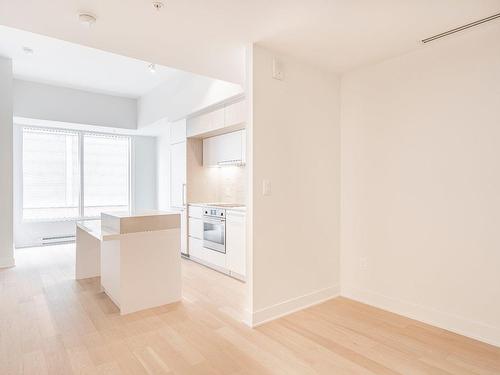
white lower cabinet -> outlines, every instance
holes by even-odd
[[[238,210],[226,210],[226,254],[222,253],[203,247],[203,222],[199,215],[202,212],[195,206],[189,206],[189,255],[191,259],[212,268],[230,275],[241,280],[246,280],[246,237],[245,233],[246,227],[246,212]]]
[[[226,266],[232,275],[241,279],[245,279],[246,275],[246,237],[245,239],[246,216],[244,212],[227,210],[226,215]]]
[[[189,220],[189,236],[196,238],[201,240],[203,237],[203,223],[202,219],[201,219],[190,217]]]
[[[193,237],[189,237],[190,249],[190,258],[208,266],[215,268],[223,272],[227,271],[226,270],[226,254],[221,253],[210,249],[204,248],[202,244],[202,240]]]

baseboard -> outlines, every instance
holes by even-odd
[[[256,311],[251,314],[251,326],[256,327],[265,323],[295,312],[320,303],[335,297],[339,296],[340,290],[339,284],[338,285],[315,291],[311,293],[288,300]]]
[[[499,347],[500,347],[500,328],[491,326],[478,322],[469,320],[459,316],[436,310],[409,302],[399,300],[373,292],[345,286],[343,284],[341,292],[342,296],[348,298],[380,308],[425,323],[474,339]]]
[[[0,268],[5,268],[14,267],[15,265],[15,261],[14,257],[3,257],[5,258],[0,258]]]

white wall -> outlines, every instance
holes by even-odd
[[[157,141],[155,137],[135,136],[133,139],[133,182],[134,186],[133,193],[133,207],[137,210],[143,210],[156,209],[157,205],[157,184],[156,180],[157,166]]]
[[[500,79],[500,26],[496,23],[431,44],[417,51],[346,75],[342,81],[342,294],[368,303],[495,344],[500,345]]]
[[[170,192],[170,132],[167,121],[164,121],[165,130],[157,137],[157,204],[159,210],[166,210],[171,207]]]
[[[12,64],[10,59],[0,57],[0,177],[0,262],[0,267],[14,266],[13,241],[13,165],[13,149],[12,96],[13,87]]]
[[[253,232],[252,277],[253,283],[252,300],[252,323],[257,324],[293,310],[336,296],[339,292],[339,217],[340,186],[339,81],[337,77],[323,72],[285,57],[280,58],[285,67],[285,81],[279,81],[271,78],[273,53],[255,45],[253,52],[253,104],[253,122],[250,134],[253,139],[253,154],[251,162],[253,187],[252,208]],[[271,182],[271,196],[262,196],[262,185],[265,178]]]
[[[132,129],[137,129],[137,99],[126,98],[43,84],[19,80],[14,80],[14,116],[40,120],[46,120],[99,126]]]
[[[240,85],[207,77],[185,74],[176,79],[165,82],[142,97],[138,101],[138,127],[142,128],[154,123],[162,119],[166,119],[170,121],[174,121],[209,106],[231,97],[242,93],[242,89]]]

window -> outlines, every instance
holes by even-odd
[[[130,182],[130,138],[126,137],[57,130],[51,130],[35,128],[23,128],[23,171],[23,220],[47,220],[70,219],[99,216],[102,211],[128,210],[130,198],[129,190]]]
[[[78,150],[78,134],[68,132],[28,129],[24,129],[23,134],[23,219],[75,218],[79,216],[78,202],[79,198],[79,173]]]
[[[88,217],[93,216],[99,216],[102,211],[108,211],[127,210],[129,199],[129,142],[128,138],[119,138],[107,136],[90,134],[83,135],[84,145],[84,164],[84,216]]]

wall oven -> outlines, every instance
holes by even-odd
[[[226,214],[225,209],[210,207],[204,208],[203,223],[203,247],[222,253],[226,254]]]

